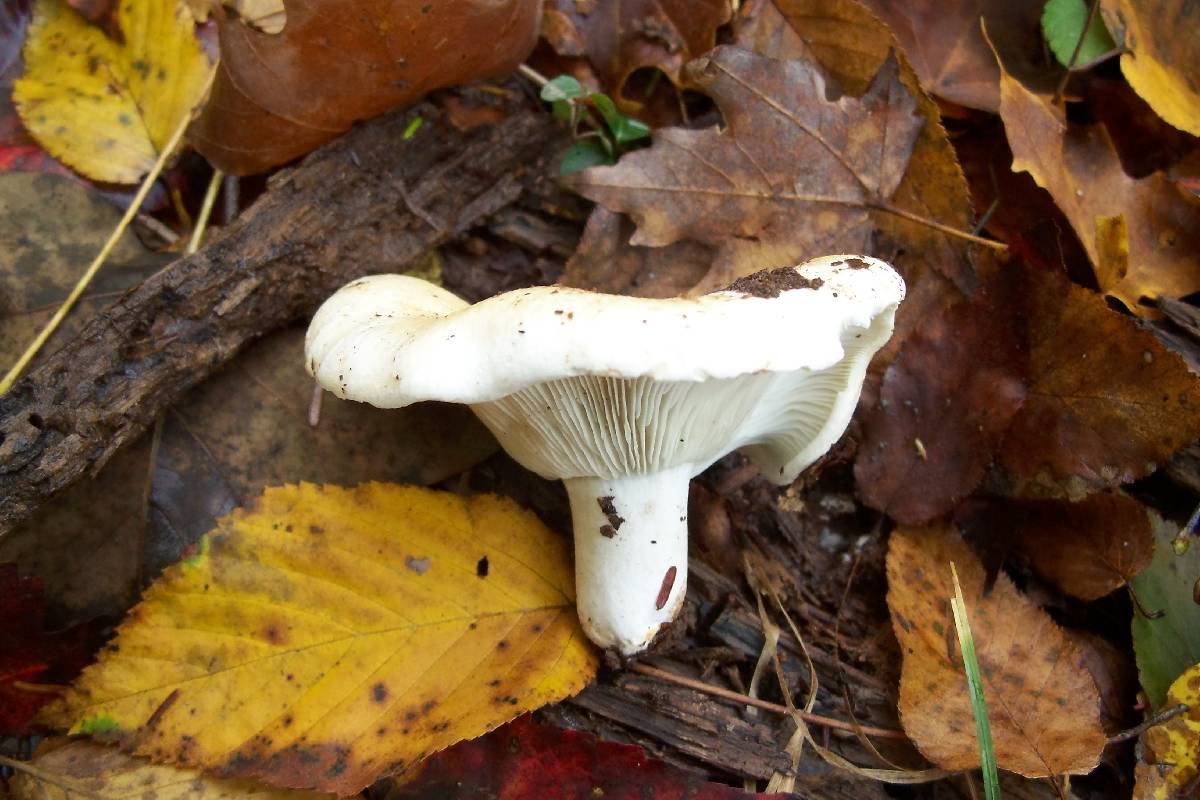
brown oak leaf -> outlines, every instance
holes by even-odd
[[[977,558],[951,527],[901,528],[892,533],[887,560],[888,602],[894,629],[903,653],[899,707],[904,730],[928,759],[944,769],[977,769],[980,760],[965,672],[948,601],[954,595],[950,563],[957,569],[975,643],[998,767],[1030,777],[1087,773],[1096,766],[1106,742],[1100,719],[1100,697],[1081,652],[1046,613],[1021,594],[1006,575],[1000,574],[990,592],[985,592],[985,573]]]
[[[728,283],[752,264],[758,269],[790,265],[819,254],[867,251],[875,217],[898,187],[924,121],[915,112],[915,100],[898,80],[898,63],[890,58],[862,98],[845,96],[834,102],[826,100],[825,79],[816,65],[801,61],[776,61],[736,47],[723,46],[688,65],[688,76],[717,102],[728,128],[699,130],[668,128],[656,132],[651,148],[626,155],[616,166],[587,169],[572,183],[579,192],[611,209],[628,213],[639,227],[629,243],[661,247],[685,239],[716,247],[716,261],[698,288],[708,289]]]
[[[208,105],[190,131],[194,144],[214,165],[234,174],[255,173],[291,160],[338,136],[355,122],[413,102],[434,89],[513,70],[534,47],[541,13],[540,0],[446,0],[442,2],[392,2],[388,0],[284,0],[287,22],[281,34],[266,34],[230,17],[220,23],[220,65]]]

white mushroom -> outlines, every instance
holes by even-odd
[[[732,450],[742,450],[772,482],[788,484],[842,435],[855,408],[869,359],[891,336],[895,311],[905,292],[903,281],[888,264],[872,258],[843,254],[741,279],[726,290],[691,299],[644,299],[556,287],[519,289],[470,305],[434,284],[406,276],[382,275],[351,282],[320,307],[307,333],[306,354],[311,373],[334,394],[389,409],[427,400],[468,403],[515,460],[545,478],[564,480],[573,512],[578,610],[584,630],[595,643],[627,655],[643,651],[683,604],[687,571],[687,501],[689,479]]]

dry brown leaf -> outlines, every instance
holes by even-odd
[[[854,469],[860,495],[869,506],[882,510],[903,524],[922,524],[943,515],[981,483],[1012,421],[1026,399],[1025,364],[1029,358],[1019,329],[1018,282],[999,280],[980,289],[971,300],[960,302],[943,313],[927,318],[907,339],[884,375],[878,402],[863,417],[864,434]]]
[[[671,297],[685,293],[703,279],[714,257],[714,247],[691,241],[682,241],[663,247],[640,247],[627,244],[634,231],[634,223],[627,217],[597,204],[590,215],[576,250],[567,263],[561,281],[564,285],[607,293],[651,297]]]
[[[1002,71],[1000,112],[1014,156],[1012,170],[1029,172],[1038,184],[1050,192],[1078,235],[1096,269],[1101,288],[1140,315],[1154,312],[1139,302],[1143,297],[1181,297],[1200,290],[1200,201],[1179,189],[1160,172],[1138,180],[1127,176],[1104,127],[1071,125],[1059,109]],[[1100,234],[1117,217],[1123,217],[1128,239],[1128,272],[1111,276],[1102,266]]]
[[[684,82],[681,72],[685,63],[715,47],[717,28],[729,21],[732,9],[729,0],[589,0],[554,0],[546,5],[543,35],[559,55],[587,58],[602,87],[626,113],[636,113],[644,105],[639,99],[625,94],[626,83],[632,73],[647,66],[659,69],[678,87]]]
[[[998,455],[997,469],[989,480],[1005,493],[1026,496],[1066,496],[1074,499],[1103,488],[1111,488],[1146,476],[1180,447],[1200,437],[1200,386],[1181,358],[1135,321],[1110,309],[1101,297],[1050,272],[1031,270],[1029,287],[1023,292],[1029,351],[1029,392],[1024,406],[1014,419]]]
[[[1117,40],[1123,43],[1125,50],[1121,57],[1122,71],[1131,86],[1169,123],[1196,136],[1200,136],[1200,40],[1196,33],[1200,18],[1197,7],[1191,0],[1105,0],[1102,4],[1105,17]]]
[[[985,17],[990,31],[1011,69],[1018,70],[1022,79],[1045,82],[1050,73],[1019,57],[1025,53],[1041,51],[1040,18],[1045,3],[1041,0],[1019,0],[1015,2],[989,3],[982,0],[948,3],[931,0],[864,0],[864,4],[887,23],[899,41],[927,91],[961,105],[996,112],[999,107],[999,73],[994,56],[980,33],[980,20]]]
[[[627,154],[616,166],[587,169],[573,182],[579,192],[611,209],[630,213],[639,228],[629,243],[660,247],[687,239],[717,248],[716,261],[698,288],[707,291],[748,272],[797,263],[818,254],[834,252],[867,252],[875,214],[884,207],[900,182],[923,122],[915,113],[915,101],[899,82],[896,61],[886,63],[863,98],[844,97],[836,102],[826,101],[824,77],[814,65],[798,61],[778,62],[738,48],[721,47],[688,66],[689,78],[713,97],[724,114],[727,129],[689,130],[675,127],[656,131],[652,148]]]
[[[905,524],[923,524],[944,514],[985,479],[991,492],[1013,496],[1078,498],[1143,477],[1178,448],[1200,436],[1200,388],[1182,360],[1130,318],[1110,310],[1099,295],[1071,284],[1060,275],[1013,261],[972,298],[929,320],[906,342],[884,376],[879,405],[867,413],[855,474],[863,500]]]
[[[231,18],[220,22],[221,63],[208,105],[190,132],[196,147],[214,164],[235,175],[257,172],[291,160],[330,140],[358,121],[413,102],[433,89],[510,71],[530,52],[536,40],[541,4],[538,0],[448,0],[444,2],[392,2],[388,0],[285,0],[287,22],[281,34],[265,34]]]
[[[862,95],[887,59],[895,43],[883,23],[851,0],[825,0],[811,4],[785,3],[791,14],[787,19],[770,0],[752,0],[742,4],[734,26],[734,43],[773,59],[812,63],[814,51],[792,26],[806,19],[834,19],[837,25],[824,25],[810,38],[832,61],[821,66],[835,77],[826,83],[826,90]],[[968,242],[936,228],[896,216],[878,214],[867,252],[891,260],[903,274],[910,290],[897,318],[896,343],[928,316],[934,314],[974,286],[975,276]],[[632,245],[612,232],[612,221],[590,225],[568,275],[571,285],[657,296],[671,295],[693,279],[698,267],[707,272],[715,246],[690,239],[662,249]],[[917,114],[925,119],[900,184],[890,201],[903,212],[932,220],[952,230],[970,230],[970,201],[963,176],[940,122],[937,106],[921,91],[915,75],[901,57],[898,80],[914,96]],[[730,277],[753,272],[766,264],[752,260],[753,250]],[[715,287],[720,284],[719,270],[712,271],[700,287]],[[792,158],[793,149],[780,146],[779,158]],[[754,237],[769,237],[777,233],[751,230]],[[797,175],[785,176],[785,186],[793,183]],[[607,259],[620,259],[617,270]],[[890,355],[886,352],[877,361],[883,364]]]
[[[772,38],[783,51],[763,53],[778,58],[797,58],[813,52],[835,85],[854,95],[862,94],[891,52],[900,50],[895,38],[883,22],[855,0],[778,0],[778,10],[769,1],[761,11],[768,29],[779,25],[773,17],[782,15],[796,35]],[[976,287],[975,249],[964,239],[946,234],[945,230],[913,222],[899,216],[879,216],[880,229],[874,254],[893,261],[908,283],[908,295],[897,316],[897,333],[893,340],[896,344],[925,319]],[[959,231],[969,231],[974,227],[967,184],[942,123],[938,106],[922,89],[916,74],[901,54],[899,79],[915,99],[918,113],[926,120],[891,203],[904,211]],[[885,350],[876,363],[886,363],[890,355]]]
[[[223,780],[204,776],[198,771],[160,765],[125,754],[115,747],[108,747],[87,741],[63,739],[44,743],[28,766],[37,772],[26,772],[19,768],[10,780],[13,800],[76,800],[80,798],[102,798],[106,800],[277,800],[333,800],[334,795],[287,789],[274,789],[246,780]]]
[[[949,609],[951,561],[957,568],[975,642],[998,766],[1028,777],[1086,773],[1095,767],[1105,745],[1096,687],[1081,654],[1049,616],[1017,591],[1008,576],[1001,574],[988,594],[984,592],[985,574],[977,558],[950,527],[935,527],[922,529],[898,529],[892,534],[887,563],[889,608],[903,654],[899,708],[904,729],[928,759],[946,769],[976,769],[980,763],[966,678]]]
[[[1027,556],[1034,570],[1069,595],[1090,601],[1104,596],[1124,585],[1148,564],[1154,552],[1154,539],[1145,507],[1125,494],[1108,492],[1097,494],[1076,502],[1059,500],[1021,501],[1015,505],[1015,545]]]

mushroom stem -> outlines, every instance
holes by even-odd
[[[687,589],[687,512],[688,488],[694,465],[686,464],[656,472],[632,474],[614,478],[571,478],[565,480],[573,515],[575,547],[577,604],[581,623],[590,640],[628,657],[646,649],[661,627],[675,617]]]

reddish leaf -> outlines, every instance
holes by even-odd
[[[1015,496],[1076,498],[1140,478],[1184,444],[1200,436],[1200,394],[1196,380],[1180,358],[1130,318],[1108,309],[1102,297],[1072,284],[1058,274],[1013,262],[976,299],[948,310],[907,341],[885,376],[880,405],[869,414],[856,476],[863,499],[905,524],[922,524],[945,513],[978,485],[988,465],[997,462],[988,479],[992,491]]]
[[[1013,70],[1026,80],[1032,79],[1042,86],[1054,86],[1049,80],[1059,77],[1044,61],[1040,67],[1020,58],[1027,53],[1040,53],[1042,48],[1039,21],[1045,3],[1041,0],[1018,0],[1014,2],[996,3],[973,0],[946,3],[935,0],[862,0],[891,27],[927,91],[962,105],[994,112],[1000,107],[999,72],[996,61],[981,33],[980,20],[986,17],[989,32]]]
[[[0,145],[29,144],[31,140],[21,123],[11,100],[13,82],[23,70],[21,51],[31,17],[30,0],[7,0],[0,4]]]
[[[42,705],[55,698],[56,694],[31,690],[19,684],[39,681],[62,682],[70,679],[82,669],[90,659],[92,634],[87,628],[76,628],[56,634],[48,634],[43,631],[44,613],[41,581],[34,578],[20,578],[15,564],[0,563],[0,737],[30,735],[37,730],[30,722]]]
[[[1001,279],[928,321],[910,336],[884,375],[879,401],[864,419],[865,435],[854,470],[862,499],[905,524],[920,524],[940,516],[981,483],[1010,423],[1026,398],[1024,366],[1028,358],[1020,332],[1016,294],[1020,289],[1018,282]]]
[[[287,24],[280,34],[265,34],[231,18],[220,23],[221,63],[209,104],[191,132],[198,149],[216,165],[237,175],[258,172],[295,158],[336,137],[355,122],[413,102],[433,89],[510,71],[529,53],[535,43],[541,4],[538,0],[451,0],[395,3],[388,0],[285,0]]]
[[[754,795],[727,786],[706,781],[652,759],[638,747],[601,741],[587,734],[537,724],[526,715],[481,738],[459,744],[430,758],[414,780],[389,794],[391,800],[539,800],[554,798],[602,798],[609,800],[723,800],[785,798],[780,794]]]
[[[1024,554],[1035,572],[1067,594],[1089,601],[1102,597],[1124,585],[1147,565],[1153,556],[1155,545],[1147,510],[1141,503],[1120,492],[1101,492],[1078,501],[1051,499],[1036,500],[974,499],[955,510],[955,518],[961,528],[972,532],[982,545],[1004,551],[1014,548]]]
[[[1086,285],[1094,282],[1087,255],[1069,223],[1048,192],[1038,186],[1028,173],[1011,171],[1012,154],[998,117],[972,125],[955,136],[954,146],[969,185],[975,213],[984,223],[984,229],[996,238],[1009,244],[1010,250],[1040,268],[1057,269],[1066,265],[1072,278]]]
[[[50,156],[46,151],[35,145],[15,145],[11,146],[0,146],[0,173],[9,172],[33,172],[57,174],[68,178],[77,179],[75,173]]]

